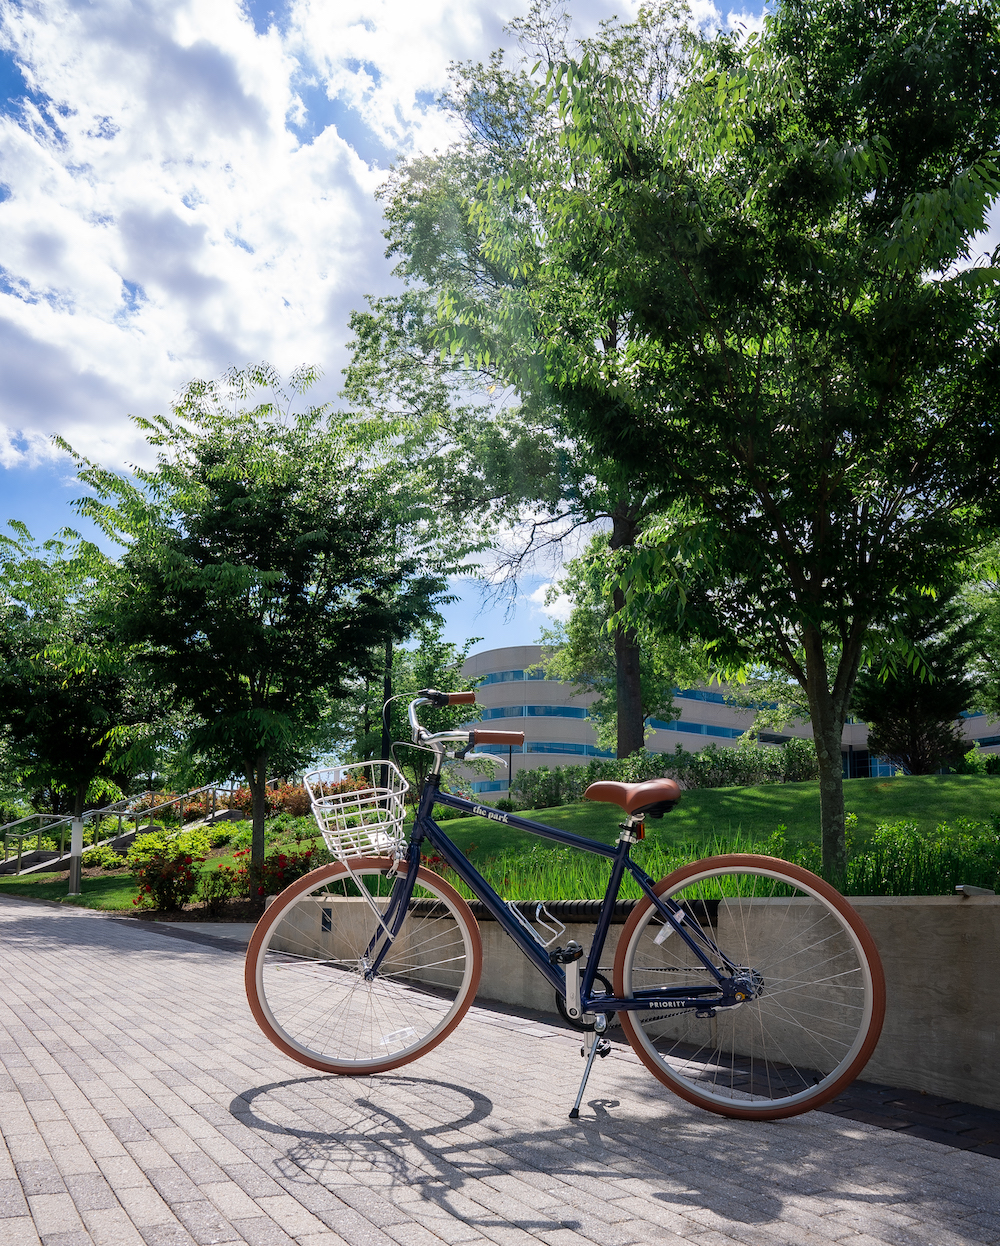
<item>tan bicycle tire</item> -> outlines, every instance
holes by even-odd
[[[850,957],[852,947],[857,958],[857,985],[851,989],[863,991],[863,1003],[855,1004],[859,1012],[854,1038],[842,1061],[816,1083],[815,1090],[807,1087],[783,1098],[762,1102],[719,1088],[719,1067],[725,1078],[727,1054],[734,1087],[737,1073],[755,1058],[736,1051],[737,1039],[730,1054],[712,1046],[716,1039],[701,1044],[703,1067],[712,1067],[715,1083],[699,1070],[697,1075],[680,1076],[675,1066],[689,1059],[693,1068],[698,1068],[689,1053],[694,1043],[681,1044],[681,1013],[652,1015],[647,1019],[651,1028],[658,1023],[666,1030],[673,1024],[678,1030],[676,1045],[684,1056],[672,1062],[658,1050],[634,1012],[623,1011],[618,1014],[627,1038],[644,1065],[660,1081],[684,1100],[730,1118],[766,1120],[792,1116],[817,1108],[835,1097],[860,1074],[874,1051],[880,1035],[885,1013],[885,981],[879,954],[869,931],[848,901],[824,881],[802,867],[773,858],[746,854],[731,854],[688,864],[655,884],[656,895],[673,895],[717,877],[731,879],[742,873],[771,879],[776,885],[800,888],[805,897],[813,897],[831,920],[831,930],[838,925],[843,935],[838,946],[841,957]],[[632,992],[636,971],[634,962],[643,939],[648,945],[656,942],[646,937],[656,911],[648,897],[633,909],[619,940],[614,966],[615,995],[625,998]],[[779,1019],[788,1030],[795,998],[779,1005],[787,1015]],[[753,1028],[754,1041],[763,1041],[766,1025]],[[752,1019],[754,1007],[764,1010],[755,998],[744,1005]],[[846,988],[840,983],[822,987],[828,995]],[[729,906],[754,902],[736,897],[724,901]],[[657,971],[648,953],[650,982]],[[834,1008],[830,1000],[823,1001],[828,1013]],[[757,1064],[765,1066],[768,1058],[760,1056]],[[662,1045],[676,1042],[672,1033]],[[766,985],[759,998],[768,1000]],[[751,1033],[751,1022],[746,1023],[744,1033]],[[852,980],[853,971],[839,975]],[[785,1062],[782,1068],[794,1067],[794,1062]],[[805,1035],[809,1029],[799,1022]]]
[[[465,959],[455,996],[427,1036],[405,1050],[373,1058],[348,1059],[312,1048],[277,1018],[273,998],[269,998],[266,967],[269,954],[274,961],[286,956],[296,968],[298,958],[272,948],[271,942],[295,906],[324,896],[320,889],[350,879],[346,865],[338,862],[319,867],[287,887],[269,906],[255,928],[249,944],[245,964],[245,985],[251,1013],[264,1034],[277,1048],[297,1062],[321,1071],[346,1076],[358,1076],[387,1071],[418,1059],[442,1043],[462,1020],[475,998],[482,972],[482,944],[478,924],[464,899],[445,880],[421,866],[418,872],[418,884],[444,905],[447,913],[434,920],[453,921],[460,938],[452,941],[456,949],[460,941]],[[377,875],[388,883],[392,862],[389,858],[369,857],[350,861],[354,875]],[[319,900],[320,907],[335,911],[340,897],[332,894]],[[346,988],[349,995],[364,985],[364,979],[355,972]],[[316,954],[316,962],[326,973],[330,960],[322,960],[322,950]],[[337,965],[347,979],[351,972],[347,959]],[[411,984],[407,988],[412,1006],[415,995]],[[379,979],[383,983],[390,981],[388,973]],[[373,917],[371,929],[377,928]]]

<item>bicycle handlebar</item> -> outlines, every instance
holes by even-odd
[[[469,732],[470,744],[475,745],[482,743],[493,743],[512,746],[522,746],[525,738],[523,732],[513,732],[476,728]]]
[[[450,705],[475,703],[475,692],[442,693],[435,689],[423,689],[418,697],[409,703],[408,716],[413,743],[442,747],[447,742],[467,742],[469,747],[484,743],[521,747],[524,742],[524,733],[479,728],[431,733],[419,723],[416,714],[417,708],[423,705],[431,705],[438,709]]]

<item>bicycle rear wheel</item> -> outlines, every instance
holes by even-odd
[[[735,966],[747,988],[747,1001],[727,1008],[678,1009],[669,1007],[618,1013],[627,1037],[642,1061],[657,1078],[685,1100],[727,1117],[771,1119],[799,1114],[826,1103],[860,1073],[878,1042],[885,1010],[884,976],[875,943],[855,911],[832,887],[803,868],[769,857],[734,854],[689,864],[657,883],[655,893],[681,904],[713,964],[729,975],[723,956]],[[623,998],[659,986],[695,988],[713,986],[715,980],[648,899],[634,908],[619,941],[614,970],[615,993]]]
[[[358,1075],[388,1070],[410,1062],[434,1048],[454,1029],[474,1000],[482,969],[482,946],[477,924],[465,901],[441,878],[422,867],[403,921],[376,973],[369,966],[386,939],[385,917],[397,879],[387,858],[360,858],[348,869],[342,862],[323,866],[291,885],[271,903],[255,929],[247,951],[245,978],[249,1005],[264,1034],[283,1052],[304,1065],[332,1073]]]

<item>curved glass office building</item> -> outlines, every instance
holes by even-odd
[[[614,756],[614,752],[601,749],[587,709],[595,696],[575,694],[569,685],[546,677],[540,666],[542,650],[537,644],[487,650],[470,656],[462,670],[466,678],[476,683],[477,702],[482,708],[482,721],[501,730],[523,731],[526,742],[521,750],[509,750],[504,746],[480,746],[479,752],[493,752],[511,763],[514,775],[523,768],[577,764],[595,756]],[[737,709],[725,702],[724,689],[675,689],[674,704],[681,714],[675,722],[650,721],[653,732],[645,744],[650,752],[672,752],[679,745],[693,753],[711,743],[732,746],[753,723],[754,711]],[[892,766],[868,754],[866,724],[849,721],[843,732],[844,777],[873,777],[893,774]],[[964,719],[966,737],[992,752],[1000,750],[1000,726],[974,714]],[[496,799],[507,792],[509,781],[507,770],[499,766],[492,781],[480,775],[470,775],[472,790],[486,799]],[[793,736],[812,738],[808,723],[791,723],[782,735],[761,733],[761,742],[778,744]]]

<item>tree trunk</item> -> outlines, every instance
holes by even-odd
[[[385,644],[385,650],[381,723],[381,743],[380,760],[389,761],[392,743],[389,723],[389,715],[385,705],[392,696],[392,677],[393,643],[390,637]],[[382,767],[381,783],[383,787],[388,787],[388,772],[387,767]]]
[[[842,724],[822,730],[814,720],[813,725],[819,772],[821,809],[822,859],[822,874],[838,891],[844,888],[847,870],[842,750],[841,752]]]
[[[645,742],[645,719],[642,703],[640,671],[640,652],[635,630],[618,627],[614,636],[616,672],[617,730],[617,757],[623,758],[643,749]],[[613,551],[633,545],[639,530],[636,508],[622,504],[612,514],[613,528],[608,548]],[[625,600],[620,588],[613,591],[613,606],[616,613],[624,607]]]
[[[842,653],[836,680],[832,691],[822,637],[813,628],[807,628],[803,640],[806,662],[806,688],[819,770],[821,814],[822,870],[824,878],[840,891],[845,887],[847,869],[842,739],[847,707],[857,671],[858,659],[854,653]]]
[[[645,741],[639,658],[639,648],[634,630],[618,627],[615,631],[617,722],[617,757],[623,758],[643,749]],[[624,595],[620,589],[615,589],[613,595],[614,608],[617,613],[625,606]]]
[[[73,818],[78,819],[83,815],[88,784],[78,784],[75,792],[75,796],[73,808]]]
[[[251,867],[262,867],[265,853],[266,780],[267,774],[267,754],[265,750],[259,750],[247,775],[253,799],[252,815]]]

